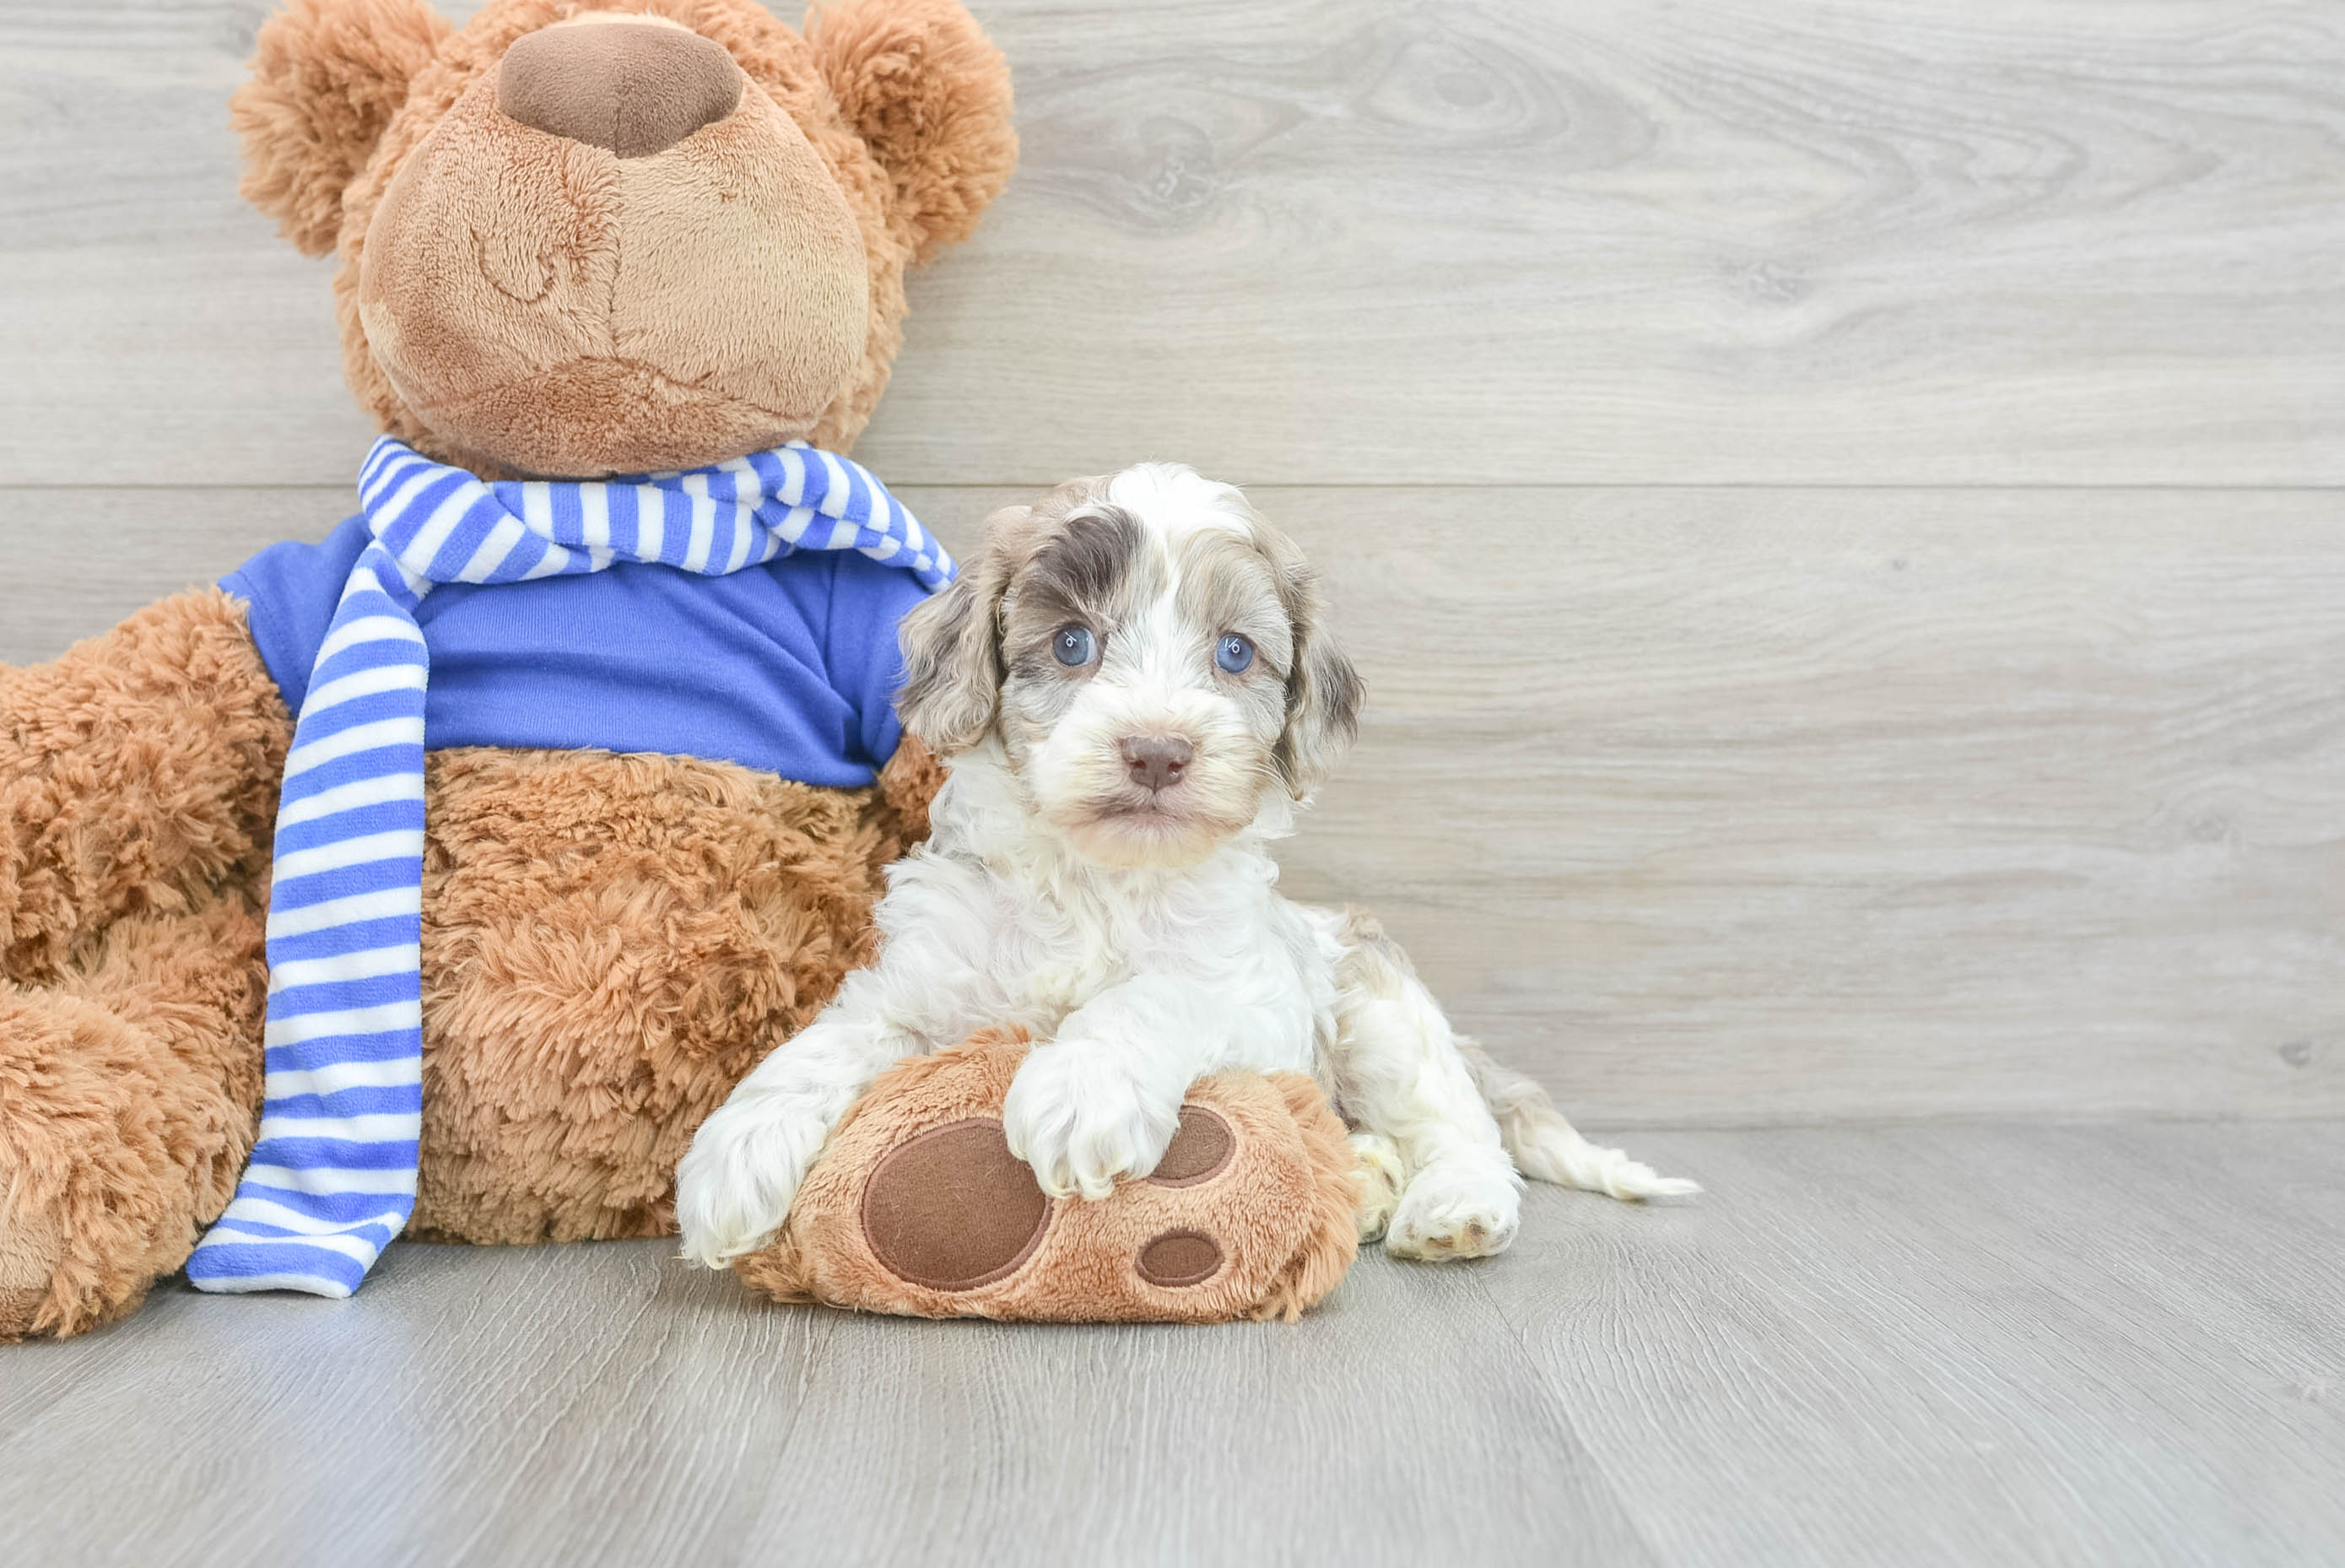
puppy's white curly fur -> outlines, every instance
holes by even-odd
[[[1176,466],[1151,464],[1071,486],[992,519],[984,557],[906,622],[905,724],[946,759],[950,775],[931,807],[931,839],[894,868],[878,911],[880,958],[848,978],[830,1007],[764,1061],[702,1126],[677,1173],[677,1210],[686,1256],[715,1268],[768,1242],[833,1126],[870,1081],[895,1060],[956,1043],[983,1027],[1023,1026],[1039,1043],[1020,1066],[1003,1108],[1008,1141],[1053,1196],[1096,1199],[1156,1166],[1194,1079],[1224,1068],[1316,1073],[1358,1132],[1364,1234],[1399,1256],[1447,1260],[1500,1252],[1517,1233],[1523,1174],[1636,1199],[1699,1190],[1579,1137],[1534,1082],[1502,1067],[1452,1029],[1400,952],[1365,917],[1297,905],[1277,895],[1271,849],[1349,738],[1358,683],[1322,627],[1300,555],[1233,491]],[[1133,739],[1176,743],[1182,759],[1169,776],[1136,759]]]

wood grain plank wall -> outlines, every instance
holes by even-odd
[[[1373,691],[1362,744],[1288,856],[1295,891],[1377,906],[1467,1025],[1548,1078],[1592,1122],[1733,1122],[1976,1115],[2333,1115],[2345,1108],[2345,15],[2323,5],[1906,0],[1900,4],[1463,5],[979,2],[1019,71],[1027,161],[978,240],[920,279],[898,382],[860,453],[959,545],[988,506],[1067,474],[1158,454],[1246,482],[1315,554]],[[300,260],[239,204],[224,107],[267,0],[0,1],[0,661],[42,658],[148,599],[341,516],[368,433],[340,383],[324,264]]]
[[[2310,0],[1910,0],[1890,6],[1793,0],[1406,2],[980,0],[978,8],[1017,66],[1026,163],[979,239],[921,281],[901,373],[864,455],[900,482],[1033,484],[1168,453],[1243,482],[1866,483],[2335,484],[2345,480],[2345,11]],[[324,278],[239,206],[223,105],[268,0],[5,0],[0,10],[10,133],[0,152],[0,483],[340,483],[365,431],[339,384]]]

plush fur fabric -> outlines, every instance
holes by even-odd
[[[249,80],[231,100],[231,123],[247,147],[246,173],[239,190],[246,199],[279,222],[280,232],[305,255],[321,256],[332,249],[342,224],[344,195],[405,100],[411,82],[453,28],[422,0],[289,0],[259,34]]]
[[[413,1235],[473,1241],[520,1242],[657,1236],[673,1230],[671,1176],[694,1128],[760,1057],[804,1023],[871,949],[870,911],[885,865],[901,853],[906,825],[880,790],[818,789],[723,764],[665,757],[459,748],[428,760],[424,923],[425,1120]],[[894,772],[915,777],[927,764],[909,746]]]
[[[872,789],[818,789],[727,764],[668,757],[462,748],[429,759],[424,895],[426,1107],[414,1236],[448,1240],[515,1242],[662,1235],[672,1229],[671,1174],[694,1128],[755,1063],[814,1013],[871,947],[870,911],[888,866],[924,833],[939,769],[909,737]],[[261,1089],[268,847],[290,721],[232,598],[208,588],[167,599],[47,666],[0,671],[0,911],[9,940],[0,977],[0,1337],[84,1331],[130,1310],[226,1205],[255,1135]]]
[[[904,270],[962,236],[1005,184],[1017,155],[1006,65],[957,0],[855,0],[826,7],[803,38],[753,0],[494,0],[421,59],[414,42],[431,30],[402,0],[307,0],[264,26],[255,77],[236,101],[254,197],[306,248],[319,248],[327,211],[339,212],[336,292],[348,380],[382,427],[431,455],[495,475],[531,472],[584,476],[642,465],[636,449],[598,463],[610,398],[654,393],[662,465],[697,465],[771,443],[777,433],[844,452],[869,420],[902,340]],[[754,90],[735,116],[652,158],[635,160],[512,127],[455,146],[462,123],[492,104],[496,68],[514,39],[587,10],[640,15],[688,27],[728,50]],[[481,274],[456,291],[480,307],[421,363],[391,364],[420,351],[371,341],[389,314],[381,285],[371,328],[365,309],[375,219],[418,158],[430,159],[447,154],[410,202],[448,206],[448,223],[472,211],[460,187],[493,193],[504,219],[452,258]],[[768,149],[803,142],[808,159],[761,176],[795,181],[788,210],[844,227],[768,233],[724,215],[726,180],[747,168],[737,143]],[[822,319],[770,288],[775,268],[818,257],[825,280],[843,265],[840,237],[860,245],[850,352],[833,361],[829,334],[847,317],[827,299]],[[707,297],[615,293],[621,246]],[[776,319],[743,314],[739,300],[758,289]],[[482,344],[505,355],[502,372],[469,358]],[[448,392],[442,377],[460,366],[465,392]],[[728,279],[722,262],[737,255],[746,275]],[[759,372],[791,378],[784,388],[759,384]],[[452,397],[468,406],[454,416],[434,405]]]
[[[752,0],[492,0],[459,32],[416,0],[292,0],[265,25],[232,116],[247,149],[246,193],[306,252],[340,248],[337,295],[349,380],[384,429],[489,475],[702,465],[793,435],[842,450],[869,418],[901,338],[903,269],[966,232],[1015,161],[1006,66],[956,0],[846,0],[803,38]],[[756,1062],[818,1010],[872,944],[870,913],[887,867],[926,833],[938,765],[909,738],[872,789],[826,790],[685,758],[481,750],[441,752],[429,760],[423,928],[426,1105],[414,1235],[493,1242],[658,1235],[672,1227],[671,1172],[696,1125]],[[225,1206],[254,1135],[260,1095],[269,852],[291,722],[233,600],[211,588],[167,599],[46,666],[0,670],[0,1336],[84,1330],[130,1309]],[[521,124],[494,108],[499,65],[516,38],[568,25],[687,29],[719,46],[741,92],[725,114],[710,72],[683,73],[711,118],[670,145],[626,142],[634,157]]]
[[[868,1190],[888,1156],[925,1132],[975,1121],[998,1125],[1014,1073],[1029,1049],[1023,1034],[980,1035],[963,1046],[906,1061],[879,1078],[849,1112],[799,1190],[787,1226],[771,1246],[733,1262],[739,1278],[772,1298],[903,1315],[1071,1322],[1297,1318],[1341,1280],[1356,1252],[1355,1154],[1315,1080],[1305,1074],[1230,1073],[1198,1082],[1186,1103],[1213,1112],[1235,1136],[1225,1163],[1185,1185],[1130,1179],[1101,1201],[1043,1200],[1038,1191],[1000,1195],[1042,1206],[1039,1239],[1000,1277],[964,1289],[937,1288],[903,1277],[883,1258],[868,1219]],[[1152,1281],[1147,1263],[1161,1247],[1210,1272],[1193,1284]],[[982,1223],[982,1198],[972,1205],[962,1192],[929,1219],[930,1230]],[[1014,1164],[1009,1174],[1032,1188],[1031,1173]]]
[[[498,73],[478,76],[388,185],[369,238],[356,298],[366,351],[421,424],[470,463],[563,474],[683,467],[804,437],[846,388],[866,348],[869,290],[863,238],[837,179],[790,117],[753,87],[735,112],[655,155],[631,158],[523,127],[500,110]],[[679,33],[645,23],[557,28],[526,36],[578,49],[612,34]]]
[[[260,1095],[259,1029],[266,983],[259,915],[278,778],[291,722],[246,632],[241,608],[215,589],[160,602],[48,665],[0,671],[0,1338],[33,1330],[81,1331],[136,1307],[152,1278],[179,1266],[201,1225],[224,1207],[254,1134]]]
[[[7,1184],[0,1217],[0,1337],[38,1330],[75,1333],[137,1307],[152,1280],[182,1264],[199,1229],[225,1207],[253,1140],[261,1095],[260,1023],[267,988],[260,910],[247,899],[231,893],[184,913],[130,916],[83,946],[51,987],[0,986],[0,1169]]]
[[[968,22],[956,0],[914,0],[910,4],[883,5],[866,3],[819,6],[809,15],[806,37],[819,57],[847,123],[860,135],[891,180],[890,228],[911,245],[916,265],[971,234],[983,209],[1000,194],[1018,156],[999,54]]]
[[[186,913],[222,892],[249,894],[263,886],[279,778],[293,725],[250,640],[240,606],[215,588],[167,598],[46,665],[0,671],[0,979],[28,983],[53,980],[66,969],[75,946],[134,912]]]

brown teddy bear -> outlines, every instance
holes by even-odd
[[[968,234],[1015,163],[1007,66],[957,0],[846,0],[794,33],[752,0],[492,0],[459,32],[418,0],[295,0],[265,25],[232,114],[249,158],[245,191],[305,253],[339,252],[335,288],[349,382],[401,450],[487,480],[691,468],[802,440],[842,453],[871,416],[901,339],[904,270]],[[420,944],[423,1115],[408,1235],[488,1243],[655,1236],[671,1231],[671,1174],[695,1127],[754,1062],[812,1014],[866,950],[880,870],[922,832],[935,772],[916,744],[897,747],[877,664],[861,673],[861,706],[822,690],[832,779],[809,783],[686,746],[596,744],[593,647],[574,677],[586,697],[540,745],[434,745],[424,773]],[[278,1040],[263,1054],[272,842],[306,668],[271,669],[258,608],[216,586],[168,598],[47,665],[0,671],[0,1335],[79,1332],[131,1309],[221,1213],[245,1168]],[[796,591],[816,618],[925,591],[859,555],[863,596],[831,555]],[[475,617],[526,622],[527,590],[621,580],[624,570],[476,590]],[[431,691],[454,704],[468,679],[462,658],[434,647]],[[886,626],[837,628],[809,658],[893,642]]]
[[[503,1243],[668,1235],[674,1168],[698,1123],[868,955],[882,870],[923,834],[938,769],[894,721],[895,619],[951,573],[942,552],[845,452],[873,412],[901,338],[904,270],[968,234],[1015,162],[1005,65],[956,0],[842,0],[794,34],[751,0],[492,0],[460,32],[417,0],[294,0],[261,30],[251,81],[234,100],[252,199],[305,253],[332,250],[347,379],[387,433],[360,473],[361,510],[320,545],[276,545],[215,586],[168,598],[46,666],[0,671],[0,1338],[81,1332],[133,1309],[155,1280],[183,1268],[201,1288],[350,1291],[391,1237]],[[1334,1286],[1352,1258],[1359,1172],[1316,1086],[1239,1074],[1199,1084],[1163,1166],[1101,1203],[1051,1206],[1001,1145],[999,1104],[1023,1043],[987,1038],[892,1073],[856,1108],[782,1235],[739,1271],[767,1294],[898,1312],[1063,1319],[1290,1317]]]

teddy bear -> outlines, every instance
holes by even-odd
[[[246,145],[245,192],[305,254],[330,252],[347,381],[384,433],[357,473],[361,510],[319,544],[284,544],[37,667],[0,670],[0,1339],[79,1333],[123,1316],[175,1270],[200,1289],[350,1295],[392,1237],[501,1244],[660,1237],[674,1231],[673,1172],[696,1125],[875,949],[871,911],[888,864],[924,835],[939,768],[895,719],[896,620],[952,575],[949,556],[848,452],[874,410],[902,339],[904,272],[969,233],[1016,161],[1006,65],[957,0],[839,0],[794,33],[753,0],[491,0],[459,31],[419,0],[292,0],[264,25],[231,117]],[[763,1295],[888,1312],[1056,1319],[1294,1318],[1341,1278],[1377,1197],[1316,1083],[1235,1074],[1197,1084],[1160,1168],[1097,1203],[1051,1204],[1003,1145],[1000,1105],[1026,1042],[991,1033],[886,1074],[843,1124],[784,1230],[736,1270]]]
[[[364,513],[320,545],[279,546],[216,585],[148,606],[45,666],[0,670],[0,1337],[78,1333],[131,1310],[204,1237],[228,1251],[319,1236],[354,1258],[380,1247],[334,1206],[388,1212],[411,1189],[403,1234],[480,1244],[655,1237],[672,1230],[672,1173],[691,1133],[751,1064],[826,1001],[868,948],[883,869],[922,833],[937,772],[888,707],[892,621],[950,565],[873,478],[843,455],[873,413],[901,341],[907,270],[969,234],[1017,157],[1005,61],[957,0],[843,0],[793,31],[754,0],[489,0],[460,30],[419,0],[292,0],[258,35],[252,74],[231,105],[248,160],[244,193],[305,253],[337,255],[336,300],[347,381],[385,434],[370,468],[420,495],[514,499],[513,515],[603,492],[549,481],[700,470],[647,496],[672,510],[668,554],[688,565],[703,518],[750,569],[686,579],[655,564],[522,581],[511,559],[443,586],[382,562]],[[429,682],[415,666],[368,663],[345,709],[426,702],[437,734],[415,755],[414,799],[384,799],[296,854],[280,799],[307,764],[296,728],[324,698],[320,647],[360,565],[429,632]],[[317,910],[287,907],[311,882],[348,885],[349,861],[393,839],[382,939],[330,958],[279,962],[273,1003],[269,947]],[[346,1018],[408,1010],[405,1064],[382,1043],[399,1033],[345,1033],[349,1060],[299,1064],[321,1015],[289,1001],[310,989]],[[217,1221],[269,1159],[280,1187],[231,1234]],[[597,545],[523,542],[593,567]],[[396,777],[333,787],[400,792]]]

